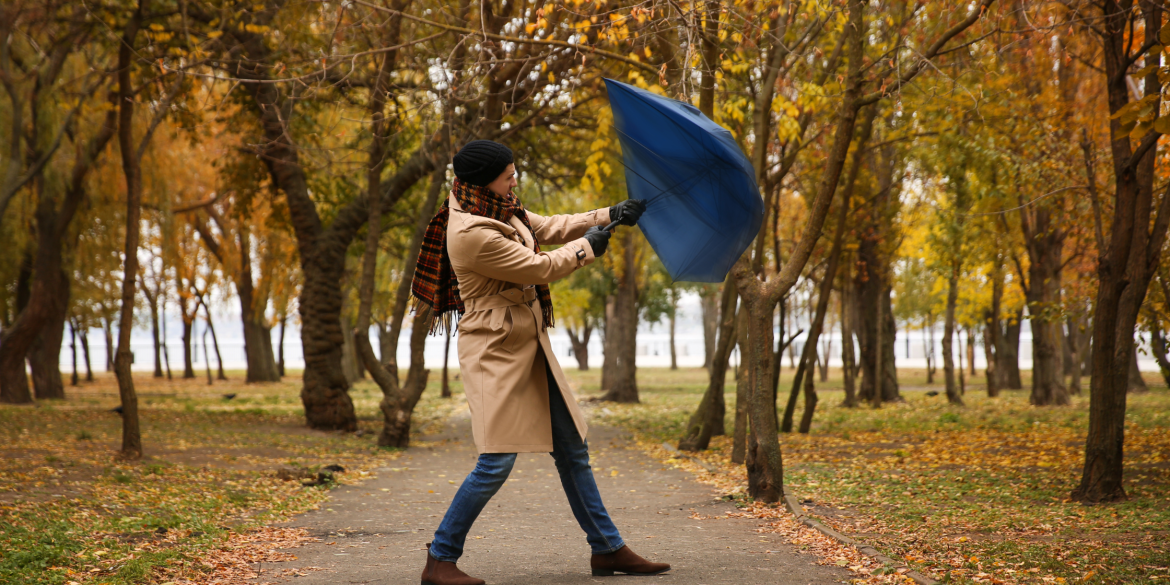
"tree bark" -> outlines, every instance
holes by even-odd
[[[217,361],[217,379],[222,380],[227,380],[223,366],[222,358],[209,307],[201,299],[200,302],[204,309],[207,324],[207,328],[210,332]],[[204,347],[205,357],[210,367],[210,357],[207,353],[206,342],[204,339]]]
[[[636,378],[637,328],[638,298],[636,232],[628,229],[622,242],[623,262],[622,273],[619,277],[614,306],[614,315],[616,322],[614,329],[616,355],[613,373],[609,380],[610,385],[601,400],[623,403],[639,403],[639,398]],[[607,330],[607,339],[610,334]]]
[[[843,407],[852,408],[858,406],[855,384],[855,357],[853,339],[852,318],[850,309],[852,302],[852,279],[850,268],[852,257],[845,264],[842,288],[839,300],[842,341],[843,390],[845,395],[843,403]]]
[[[851,167],[841,191],[841,201],[838,207],[837,223],[825,271],[820,284],[818,300],[797,371],[795,375],[780,427],[780,432],[791,432],[798,393],[803,385],[805,394],[805,416],[811,425],[812,411],[809,406],[815,407],[816,397],[811,380],[804,384],[804,377],[813,377],[819,339],[828,310],[841,254],[850,211],[853,188],[862,165],[865,147],[872,133],[877,108],[868,108],[858,129],[851,163]],[[802,420],[801,427],[806,428],[806,423]]]
[[[1142,377],[1139,367],[1138,368],[1137,352],[1133,351],[1128,373],[1127,392],[1136,394],[1149,392],[1148,386]],[[38,399],[41,397],[38,392]]]
[[[61,202],[46,192],[43,186],[38,188],[40,198],[34,211],[36,226],[36,247],[35,258],[26,255],[21,267],[21,279],[25,285],[18,285],[17,307],[20,316],[0,334],[0,403],[32,403],[25,366],[26,358],[45,328],[67,309],[68,295],[62,302],[59,291],[68,285],[68,276],[62,271],[66,232],[86,194],[86,177],[96,161],[114,135],[118,124],[117,111],[113,108],[108,111],[101,129],[77,152]],[[56,394],[56,390],[45,389],[50,394]],[[55,377],[59,383],[59,368]],[[63,335],[63,316],[60,323]],[[47,378],[53,378],[52,374],[46,373]]]
[[[942,344],[944,372],[947,399],[951,404],[964,405],[956,380],[956,371],[954,361],[953,340],[955,332],[955,313],[958,294],[958,281],[961,264],[960,255],[956,253],[952,260],[948,283],[944,329]]]
[[[66,273],[60,272],[56,289],[48,292],[54,298],[49,301],[50,313],[41,331],[29,352],[28,357],[34,391],[37,399],[65,399],[65,393],[59,365],[64,329],[68,311],[70,295],[70,282]]]
[[[999,363],[1001,359],[1000,353],[1004,345],[1000,317],[1002,309],[1003,283],[1003,272],[998,263],[992,268],[992,288],[991,303],[984,313],[984,342],[987,365],[986,376],[988,397],[998,397],[1003,383],[1004,373],[1000,368]]]
[[[191,379],[196,377],[193,367],[193,351],[194,347],[192,338],[194,329],[194,312],[189,316],[186,311],[185,305],[185,301],[180,302],[183,326],[182,337],[184,361],[184,368],[183,379]]]
[[[1089,425],[1081,483],[1071,494],[1073,500],[1088,502],[1114,501],[1127,498],[1123,483],[1123,451],[1128,372],[1133,356],[1136,321],[1152,275],[1158,265],[1170,219],[1170,194],[1163,194],[1155,214],[1153,186],[1158,133],[1151,132],[1142,138],[1143,152],[1135,151],[1117,116],[1110,116],[1110,133],[1115,185],[1113,215],[1107,248],[1099,249],[1098,268],[1099,285],[1094,305]],[[1126,73],[1131,62],[1126,31],[1134,29],[1132,10],[1111,0],[1105,0],[1103,18],[1098,25],[1102,35],[1104,71],[1110,114],[1115,114],[1130,102]],[[1146,66],[1154,66],[1145,81],[1146,96],[1158,95],[1162,90],[1155,70],[1161,60],[1161,53],[1153,51],[1162,22],[1161,9],[1153,3],[1141,2],[1146,43],[1151,49],[1145,60]],[[1095,216],[1101,216],[1099,202],[1093,198]]]
[[[106,349],[106,365],[105,372],[113,372],[114,361],[116,351],[114,346],[113,325],[112,319],[103,318],[103,330]]]
[[[278,373],[281,378],[285,375],[285,358],[284,345],[287,316],[282,316],[280,323],[279,346],[278,369]]]
[[[714,293],[705,293],[700,295],[700,306],[701,310],[704,339],[704,357],[703,368],[709,368],[712,363],[712,358],[716,350],[717,338],[717,330],[720,317],[719,309]]]
[[[77,334],[76,329],[72,320],[69,321],[69,326],[71,341],[70,345],[72,362],[72,368],[71,385],[77,387],[80,382],[80,377],[78,367],[77,342]]]
[[[1068,334],[1066,338],[1066,345],[1069,355],[1069,359],[1067,365],[1068,374],[1070,377],[1070,382],[1068,388],[1070,394],[1080,396],[1081,394],[1081,373],[1082,351],[1080,328],[1078,323],[1078,319],[1070,315],[1066,320],[1066,326],[1068,330]]]
[[[84,359],[86,370],[86,381],[91,382],[94,380],[92,368],[88,338],[88,327],[81,327],[80,338],[82,346]]]
[[[1062,253],[1065,228],[1060,227],[1047,201],[1032,209],[1019,211],[1030,263],[1026,282],[1021,277],[1021,284],[1024,288],[1031,325],[1033,345],[1033,372],[1030,402],[1038,406],[1070,404],[1068,394],[1063,382],[1063,355],[1060,347],[1063,336],[1059,315],[1060,303]]]
[[[592,331],[592,327],[586,324],[581,330],[580,335],[571,327],[566,327],[566,331],[570,340],[571,346],[580,371],[589,371],[589,352],[588,345]]]
[[[619,351],[619,342],[620,336],[618,331],[620,327],[616,314],[616,297],[611,294],[606,296],[605,309],[605,318],[602,343],[603,347],[603,360],[600,381],[600,388],[604,391],[609,389],[612,384],[612,379],[616,370],[616,362]]]
[[[448,398],[452,396],[449,384],[448,370],[449,362],[449,353],[452,334],[450,328],[445,332],[444,353],[442,370],[441,391],[441,397]]]
[[[121,406],[122,432],[121,458],[138,461],[142,456],[142,444],[139,422],[137,399],[131,368],[133,359],[130,346],[135,300],[135,287],[139,264],[137,255],[140,237],[141,190],[140,152],[133,139],[133,114],[135,99],[131,82],[132,48],[143,18],[143,0],[139,0],[138,6],[124,29],[118,52],[118,140],[126,186],[126,229],[123,256],[123,276],[117,352],[114,361],[114,368],[118,383]],[[146,144],[147,138],[143,138],[142,147]]]
[[[708,373],[708,386],[697,409],[691,416],[683,436],[679,441],[678,449],[688,451],[699,451],[708,449],[710,438],[723,430],[726,407],[724,397],[726,376],[728,361],[736,336],[735,332],[737,291],[734,279],[728,278],[724,284],[719,306],[722,317],[718,324],[716,346]],[[742,403],[737,400],[737,420],[739,407]]]
[[[742,359],[747,343],[747,335],[745,321],[747,316],[742,305],[736,313],[735,322],[735,330],[736,344],[740,349],[741,359],[735,370],[736,386],[736,397],[731,460],[733,463],[742,464],[746,463],[751,389],[745,377],[746,369]],[[776,354],[772,354],[774,360]]]
[[[147,297],[147,301],[149,306],[151,319],[151,328],[154,358],[154,378],[162,378],[164,375],[162,367],[161,346],[159,331],[159,311],[157,294],[152,292],[143,278],[142,287],[143,294]]]
[[[283,192],[299,247],[303,281],[298,307],[302,318],[301,334],[305,365],[301,395],[307,423],[311,428],[354,431],[357,421],[342,365],[341,283],[345,268],[344,260],[349,245],[368,217],[371,199],[378,199],[385,208],[390,209],[409,188],[435,169],[441,157],[434,136],[423,141],[388,180],[380,182],[380,190],[362,194],[336,211],[330,224],[325,226],[311,194],[288,121],[296,118],[293,111],[296,101],[283,94],[280,84],[259,82],[243,84],[263,133],[257,151],[267,167],[275,187]],[[229,33],[238,44],[240,59],[224,62],[236,77],[268,82],[268,73],[279,65],[263,35],[234,29]]]
[[[1018,310],[1008,318],[1004,328],[1003,345],[1000,351],[996,351],[999,359],[998,367],[1003,373],[1003,380],[1005,388],[1017,390],[1022,389],[1022,380],[1019,365],[1019,351],[1022,315]]]
[[[209,327],[205,327],[201,340],[202,342],[205,359],[205,364],[207,383],[209,386],[213,385],[213,380],[210,361],[210,354],[207,345],[207,335],[210,329]]]

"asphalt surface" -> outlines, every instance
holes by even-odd
[[[636,448],[625,433],[613,428],[592,426],[589,438],[593,467],[604,502],[628,546],[647,559],[671,563],[672,571],[655,577],[591,577],[589,565],[590,549],[567,504],[550,454],[521,454],[509,479],[472,528],[459,568],[494,585],[607,583],[614,585],[631,581],[685,584],[768,584],[815,585],[845,582],[849,575],[845,569],[815,565],[815,557],[797,552],[777,534],[758,532],[759,523],[750,519],[719,517],[736,509],[709,486],[697,483],[689,473],[663,466]],[[297,517],[286,525],[302,527],[323,540],[291,551],[298,560],[266,566],[258,581],[293,583],[298,585],[353,584],[418,584],[425,559],[425,549],[464,476],[473,468],[477,458],[467,417],[455,417],[440,435],[427,437],[424,446],[410,448],[399,459],[360,486],[339,486],[320,509]],[[276,577],[290,568],[308,568],[303,576]]]

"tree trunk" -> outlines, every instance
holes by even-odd
[[[448,370],[449,362],[449,354],[451,338],[451,330],[448,328],[445,334],[444,353],[442,370],[441,391],[441,397],[445,398],[449,398],[452,396],[449,384]]]
[[[603,348],[603,360],[600,384],[601,391],[607,391],[612,385],[612,379],[616,370],[616,362],[619,351],[619,343],[620,335],[618,331],[620,327],[619,321],[616,315],[616,297],[612,294],[606,296],[605,311],[604,335],[602,340]]]
[[[80,334],[80,339],[82,346],[83,353],[86,370],[86,381],[91,383],[94,379],[91,362],[90,351],[88,341],[88,328],[82,327]]]
[[[975,336],[971,327],[967,327],[966,330],[967,338],[966,351],[968,366],[968,374],[972,377],[976,376],[975,361]]]
[[[1168,345],[1164,334],[1160,326],[1156,326],[1151,329],[1151,343],[1154,356],[1159,366],[1160,372],[1164,381],[1169,388],[1170,386],[1170,359],[1167,358]],[[1170,303],[1170,297],[1166,300]]]
[[[411,360],[406,379],[398,393],[398,400],[392,400],[386,394],[379,405],[384,419],[384,426],[378,441],[378,446],[404,448],[409,446],[409,435],[413,410],[426,387],[430,371],[425,369],[424,353],[426,336],[428,332],[427,326],[431,311],[428,306],[420,306],[413,319],[410,341]]]
[[[1094,304],[1089,424],[1081,483],[1071,494],[1073,500],[1088,502],[1114,501],[1127,498],[1123,483],[1123,459],[1128,370],[1131,366],[1138,312],[1142,306],[1152,274],[1159,264],[1170,216],[1170,194],[1163,194],[1154,215],[1153,183],[1158,134],[1151,131],[1140,143],[1148,148],[1141,154],[1133,150],[1129,136],[1122,128],[1116,112],[1130,103],[1126,72],[1130,64],[1128,30],[1134,30],[1134,15],[1129,7],[1123,8],[1109,0],[1104,6],[1104,17],[1098,24],[1103,43],[1104,78],[1108,95],[1112,159],[1114,172],[1113,215],[1107,248],[1102,240],[1099,246],[1098,269],[1099,286]],[[1155,47],[1162,25],[1161,10],[1155,3],[1143,3],[1145,46]],[[1156,69],[1162,56],[1151,49],[1144,64],[1153,68],[1144,83],[1146,96],[1157,96],[1162,92]],[[1100,202],[1092,198],[1094,216],[1101,218]]]
[[[279,344],[278,369],[279,378],[285,376],[285,358],[284,345],[287,316],[282,316],[280,323]]]
[[[750,403],[750,386],[745,378],[746,372],[746,367],[741,359],[735,371],[736,385],[736,397],[731,462],[743,465],[746,461]],[[736,345],[740,347],[740,356],[744,354],[747,338],[745,321],[747,317],[746,312],[742,306],[736,313],[735,324]],[[775,357],[782,352],[782,348],[773,354],[774,363],[778,363]]]
[[[115,355],[116,351],[114,346],[113,327],[112,319],[103,319],[103,330],[106,349],[106,372],[113,372]]]
[[[205,327],[201,340],[202,342],[205,359],[205,364],[207,383],[209,386],[213,385],[213,380],[210,362],[210,356],[207,345],[207,335],[211,327]]]
[[[716,350],[717,338],[717,330],[720,317],[719,307],[716,301],[716,295],[713,293],[705,293],[700,296],[700,302],[704,340],[704,358],[703,367],[708,369],[711,365],[713,356]]]
[[[161,320],[161,349],[166,372],[166,378],[171,381],[173,377],[169,361],[169,351],[167,343],[167,330],[166,326],[167,322],[166,315],[166,299],[164,295],[160,303],[161,307],[160,310],[163,317]]]
[[[194,327],[193,315],[189,318],[186,313],[185,307],[182,307],[183,314],[182,318],[183,324],[182,340],[183,344],[184,366],[183,379],[191,379],[196,377],[193,367],[193,352],[194,348],[192,339]]]
[[[1032,332],[1033,348],[1033,372],[1030,402],[1038,406],[1069,404],[1069,397],[1063,382],[1063,357],[1060,345],[1063,337],[1062,328],[1059,318],[1063,240],[1063,229],[1054,225],[1053,211],[1043,204],[1029,213],[1021,211],[1030,263],[1025,291]]]
[[[718,324],[716,348],[708,371],[709,383],[696,411],[691,416],[683,436],[679,441],[678,449],[688,451],[699,451],[708,449],[711,436],[723,433],[726,406],[724,398],[726,375],[729,357],[735,341],[736,308],[737,294],[734,279],[728,278],[724,284],[719,306],[722,317]],[[737,398],[737,421],[740,403]]]
[[[580,335],[571,327],[566,327],[566,331],[569,337],[574,357],[578,363],[578,369],[581,371],[589,371],[589,352],[588,345],[592,331],[592,327],[587,325],[582,328]]]
[[[78,151],[60,202],[46,191],[41,180],[36,181],[39,200],[34,211],[36,247],[35,258],[26,253],[18,275],[17,308],[19,314],[15,321],[0,333],[0,403],[32,403],[25,366],[26,358],[48,327],[59,331],[49,334],[43,351],[51,352],[54,345],[59,351],[68,305],[68,277],[63,270],[63,257],[67,230],[85,196],[85,177],[114,134],[117,127],[116,109],[112,108],[107,112],[103,125],[88,143]],[[49,356],[43,355],[34,359],[34,384],[38,379],[50,387],[38,388],[38,394],[64,397],[56,354],[49,365]]]
[[[986,388],[989,397],[997,397],[999,394],[998,375],[995,369],[995,360],[994,349],[995,345],[994,334],[994,329],[999,327],[989,315],[989,312],[984,312],[985,324],[983,328],[983,342],[986,365],[985,374]]]
[[[123,275],[117,353],[113,364],[118,382],[123,425],[121,458],[138,461],[143,455],[136,393],[131,370],[132,358],[130,342],[133,325],[133,316],[140,235],[141,191],[141,174],[138,150],[133,140],[133,111],[135,102],[134,91],[131,81],[132,50],[143,16],[141,0],[125,28],[118,52],[118,135],[123,171],[126,182],[126,227],[123,257]],[[148,136],[143,138],[144,147]]]
[[[1067,365],[1068,374],[1070,377],[1070,383],[1068,389],[1070,394],[1080,396],[1081,394],[1081,361],[1082,347],[1080,341],[1081,335],[1077,319],[1070,315],[1066,320],[1066,324],[1068,331],[1066,346],[1068,350],[1069,358]]]
[[[926,383],[929,385],[934,384],[933,377],[936,372],[937,368],[934,356],[935,343],[933,334],[934,332],[934,323],[932,320],[925,329],[926,339],[923,343],[929,347],[924,347],[924,352],[927,366],[926,371]]]
[[[227,380],[223,366],[222,358],[209,307],[201,301],[204,309],[207,324],[207,328],[210,332],[217,361],[217,379],[222,380]],[[207,353],[206,340],[204,340],[204,354],[210,368],[210,357]],[[271,347],[269,342],[269,349]]]
[[[428,138],[398,167],[396,173],[377,189],[370,190],[335,211],[331,223],[325,227],[309,188],[288,121],[298,117],[293,110],[296,100],[282,93],[283,85],[272,83],[244,83],[263,135],[257,153],[266,165],[274,186],[283,193],[298,244],[303,279],[298,309],[301,313],[301,333],[305,364],[301,394],[307,425],[315,429],[352,431],[356,429],[356,417],[342,365],[341,285],[346,267],[344,260],[350,243],[368,218],[371,199],[378,199],[387,209],[398,201],[407,190],[447,160],[435,153],[446,151],[438,147],[434,138]],[[263,35],[233,29],[228,33],[238,45],[237,58],[224,64],[236,71],[236,77],[267,81],[278,60]],[[383,25],[384,32],[391,32],[391,26]]]
[[[984,313],[984,342],[987,365],[986,373],[988,397],[997,397],[1004,382],[1004,373],[999,364],[1001,359],[1000,353],[1004,345],[1000,319],[1002,308],[1003,284],[1003,272],[997,263],[993,266],[992,281],[992,294],[991,303]]]
[[[144,283],[143,287],[144,292],[147,296],[151,315],[151,327],[154,355],[154,378],[162,378],[164,375],[162,364],[161,348],[159,322],[159,311],[156,296],[149,293],[147,288]]]
[[[842,360],[844,400],[843,406],[849,408],[858,407],[858,400],[855,387],[855,358],[852,325],[853,321],[850,309],[852,301],[852,279],[849,268],[852,263],[852,256],[847,263],[846,261],[841,294],[839,299],[842,341]]]
[[[854,185],[863,163],[863,152],[872,132],[877,108],[869,108],[863,118],[858,129],[850,170],[841,189],[841,202],[838,206],[837,223],[832,245],[827,257],[826,269],[820,283],[816,308],[805,343],[780,427],[780,432],[791,432],[798,393],[803,383],[805,395],[805,415],[811,424],[812,408],[815,408],[816,398],[811,379],[815,374],[814,368],[819,339],[829,307],[833,285],[840,260],[848,219]],[[806,384],[802,379],[806,377],[811,378]],[[806,424],[802,419],[801,428],[806,428]]]
[[[70,282],[68,276],[60,271],[57,288],[46,293],[53,297],[49,302],[50,312],[39,335],[28,353],[28,361],[32,375],[33,388],[37,399],[65,399],[65,393],[59,365],[64,329],[68,311],[70,295]]]
[[[623,259],[623,272],[619,278],[614,306],[614,316],[616,321],[614,347],[617,352],[614,362],[614,371],[609,380],[610,385],[601,400],[625,403],[638,403],[639,399],[636,378],[636,340],[638,317],[637,299],[638,295],[636,245],[637,232],[628,229],[622,245]]]
[[[948,401],[952,404],[963,405],[963,401],[956,380],[956,373],[954,361],[953,340],[955,333],[955,317],[956,303],[958,296],[958,281],[961,262],[957,254],[952,260],[952,264],[948,282],[943,339],[942,344],[944,371],[944,376]]]
[[[1017,390],[1022,389],[1022,382],[1019,365],[1019,351],[1022,314],[1018,311],[1007,320],[1004,331],[1002,351],[996,352],[999,359],[998,368],[1003,374],[1003,380],[1005,388]]]
[[[1147,393],[1149,389],[1141,374],[1138,364],[1137,355],[1137,351],[1133,351],[1127,378],[1127,391],[1130,393]],[[41,397],[38,392],[38,399]]]
[[[863,314],[872,316],[859,322],[858,339],[860,347],[860,370],[862,374],[859,396],[860,401],[874,403],[875,380],[878,373],[878,356],[881,356],[881,374],[883,382],[880,386],[880,399],[883,403],[900,400],[897,382],[894,353],[895,339],[895,325],[890,305],[889,289],[885,287],[878,288],[872,277],[859,283],[854,277],[860,293],[855,296],[855,315]],[[878,350],[878,315],[881,315],[882,333]]]
[[[362,368],[359,366],[357,354],[355,350],[355,331],[343,309],[341,319],[343,342],[341,350],[342,352],[342,368],[348,384],[352,385],[355,382],[363,378]],[[359,335],[367,332],[357,332]]]
[[[80,377],[78,367],[77,336],[75,325],[71,319],[69,322],[69,326],[71,341],[70,345],[72,362],[72,368],[71,385],[75,387],[79,385],[80,381]]]
[[[825,336],[824,344],[821,348],[821,352],[818,354],[817,365],[821,383],[827,383],[829,376],[829,362],[832,349],[831,328],[829,334]]]
[[[811,371],[804,379],[804,410],[798,431],[804,434],[808,434],[811,429],[811,425],[818,400],[814,385],[813,377]]]

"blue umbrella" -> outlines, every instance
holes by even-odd
[[[721,282],[758,232],[762,222],[763,206],[750,162],[735,142],[730,132],[712,121],[690,104],[671,99],[610,79],[606,81],[616,129],[621,142],[629,197],[646,201],[648,208],[637,223],[674,281]]]

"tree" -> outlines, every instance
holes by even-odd
[[[1098,292],[1094,303],[1089,425],[1081,483],[1071,494],[1076,501],[1095,502],[1124,499],[1123,474],[1124,424],[1128,374],[1134,350],[1134,333],[1138,315],[1152,277],[1157,268],[1170,221],[1170,196],[1163,194],[1159,201],[1153,190],[1157,143],[1165,124],[1159,121],[1162,85],[1161,58],[1162,8],[1153,2],[1139,2],[1139,8],[1109,0],[1091,3],[1100,13],[1100,23],[1094,27],[1102,43],[1103,72],[1110,115],[1109,132],[1115,188],[1109,232],[1104,231],[1104,212],[1097,198],[1093,199],[1097,233],[1101,234],[1098,251]],[[1145,55],[1144,96],[1138,101],[1131,100],[1127,72]],[[1129,35],[1141,30],[1145,40],[1139,45]]]
[[[0,333],[0,402],[24,403],[32,401],[25,372],[26,357],[31,357],[38,398],[64,398],[64,392],[57,364],[71,287],[62,260],[69,251],[68,229],[86,195],[86,178],[113,136],[116,124],[107,96],[97,96],[110,78],[85,63],[86,58],[101,63],[107,56],[102,45],[88,43],[94,25],[82,18],[53,18],[57,11],[68,14],[64,7],[50,4],[41,13],[21,3],[10,3],[0,15],[0,37],[16,39],[0,48],[0,78],[10,98],[11,131],[8,163],[0,189],[0,221],[10,201],[28,185],[36,195],[34,248],[26,251],[23,290],[28,292],[17,303],[18,317]],[[72,147],[63,152],[73,151],[72,165],[50,165],[58,151],[67,138]],[[75,51],[86,45],[90,54],[77,58]],[[27,35],[11,35],[13,25],[27,31]],[[81,132],[81,122],[88,122],[92,132]],[[45,172],[60,173],[54,180],[46,180]],[[30,111],[27,125],[24,117],[26,105]],[[81,14],[80,6],[73,11],[75,17]]]

